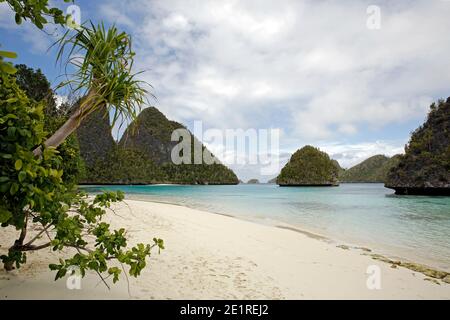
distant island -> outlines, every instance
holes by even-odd
[[[276,177],[271,179],[266,183],[271,184],[276,184],[277,178],[278,177]]]
[[[395,190],[396,194],[425,195],[443,195],[450,196],[450,96],[446,101],[442,100],[431,105],[427,120],[423,125],[414,131],[408,144],[405,149],[405,154],[400,156],[398,164],[389,172],[385,186]]]
[[[375,155],[354,166],[349,169],[341,171],[339,178],[340,182],[349,183],[384,183],[390,170],[397,165],[400,159],[400,155],[396,155],[390,158],[384,155]]]
[[[81,157],[85,160],[85,175],[80,180],[80,184],[152,184],[165,183],[186,184],[217,185],[238,184],[239,180],[233,171],[219,162],[211,165],[203,164],[186,164],[174,165],[171,160],[171,151],[178,142],[171,141],[171,135],[174,130],[185,127],[180,123],[168,120],[156,107],[149,107],[141,112],[136,120],[131,123],[118,143],[112,138],[109,115],[102,111],[98,111],[90,115],[83,123],[77,131]],[[207,149],[203,145],[203,150]]]
[[[317,148],[308,145],[297,151],[293,154],[289,161],[281,171],[281,172],[277,179],[277,184],[281,186],[335,186],[339,185],[338,177],[340,168],[338,167],[337,162],[332,160],[327,153],[321,151]]]
[[[257,179],[252,179],[248,180],[247,184],[260,184],[260,181]]]

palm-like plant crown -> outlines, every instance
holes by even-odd
[[[135,55],[132,49],[130,36],[126,32],[121,32],[114,26],[106,29],[102,23],[96,27],[91,22],[90,27],[81,26],[73,36],[69,30],[57,43],[59,47],[57,58],[58,62],[66,58],[65,65],[74,67],[75,71],[62,85],[70,85],[72,92],[84,96],[79,107],[80,113],[80,121],[88,115],[102,107],[113,111],[112,126],[119,120],[135,119],[143,107],[148,102],[147,97],[150,93],[145,89],[147,83],[137,79],[138,73],[133,73],[132,69]]]

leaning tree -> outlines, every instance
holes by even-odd
[[[133,73],[133,63],[135,54],[132,49],[131,37],[126,32],[120,32],[114,25],[107,30],[102,23],[96,27],[91,23],[89,27],[81,26],[74,35],[70,30],[55,44],[59,46],[57,60],[63,63],[66,70],[74,70],[67,73],[68,80],[60,84],[60,86],[69,86],[72,94],[82,95],[74,111],[67,121],[50,137],[45,142],[45,147],[57,147],[72,133],[78,128],[83,120],[92,113],[99,110],[112,114],[112,127],[119,121],[124,122],[135,119],[143,106],[147,104],[147,96],[151,95],[146,88],[148,84],[138,79],[138,73]],[[41,147],[35,150],[35,155],[40,155],[42,151]]]
[[[7,271],[26,263],[26,252],[50,248],[55,251],[70,249],[75,251],[73,256],[50,265],[50,269],[57,271],[55,279],[63,277],[75,265],[84,277],[86,270],[95,271],[104,280],[106,274],[112,277],[115,283],[128,265],[128,274],[137,277],[145,266],[153,248],[164,249],[163,241],[155,237],[151,244],[138,244],[129,248],[125,228],[115,230],[102,220],[112,203],[123,200],[124,196],[122,192],[107,192],[90,198],[62,180],[62,160],[56,149],[80,124],[91,113],[100,109],[113,113],[113,123],[129,118],[135,118],[140,109],[146,101],[147,90],[132,71],[134,53],[131,48],[131,38],[126,33],[120,32],[114,26],[108,29],[101,25],[96,27],[92,24],[66,33],[58,42],[59,47],[58,60],[63,61],[72,70],[64,84],[82,96],[75,110],[65,124],[48,138],[44,129],[44,103],[29,99],[17,84],[13,74],[16,70],[3,58],[14,58],[14,54],[0,51],[0,225],[5,228],[15,228],[19,234],[10,248],[0,257]],[[45,21],[38,11],[44,6],[43,13],[61,17],[60,11],[48,11],[48,1],[7,0],[17,13],[16,17],[28,18],[40,28]]]

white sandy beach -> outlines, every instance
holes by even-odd
[[[54,274],[48,268],[48,264],[57,261],[59,255],[47,250],[28,254],[28,262],[20,270],[9,273],[0,270],[0,299],[198,299],[450,299],[450,285],[443,282],[439,285],[426,280],[425,275],[400,267],[392,269],[390,264],[372,259],[361,250],[344,250],[331,243],[291,230],[262,225],[233,218],[174,205],[127,200],[125,204],[119,205],[115,214],[109,212],[107,219],[111,224],[128,228],[131,242],[150,242],[153,237],[164,238],[166,249],[160,255],[156,253],[152,256],[147,267],[139,278],[130,278],[129,289],[125,277],[109,291],[94,273],[82,279],[82,290],[67,290],[65,279],[54,282]],[[378,265],[381,271],[381,290],[368,290],[366,283],[368,276],[366,272],[369,265]],[[0,233],[0,254],[3,254],[16,236],[16,231],[9,229]]]

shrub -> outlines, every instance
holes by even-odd
[[[17,240],[1,258],[7,271],[26,263],[26,252],[48,248],[59,251],[65,248],[74,248],[77,254],[67,259],[60,259],[58,264],[50,264],[50,269],[56,271],[56,279],[63,277],[72,265],[79,267],[82,275],[88,270],[96,271],[103,280],[103,274],[108,274],[113,277],[113,282],[117,281],[124,265],[129,266],[129,275],[138,276],[146,264],[146,258],[150,256],[153,247],[164,248],[162,239],[154,238],[152,244],[138,244],[131,248],[127,247],[126,233],[124,229],[113,230],[102,219],[111,203],[123,200],[124,196],[122,192],[110,192],[98,195],[91,200],[84,194],[78,191],[63,181],[62,158],[55,148],[44,148],[43,143],[45,138],[43,104],[29,99],[10,76],[1,73],[0,78],[0,222],[2,227],[13,227],[20,233]],[[39,146],[43,148],[42,156],[36,157],[32,151]],[[31,235],[26,233],[32,227],[41,230]],[[114,260],[123,265],[121,270],[115,265]]]

